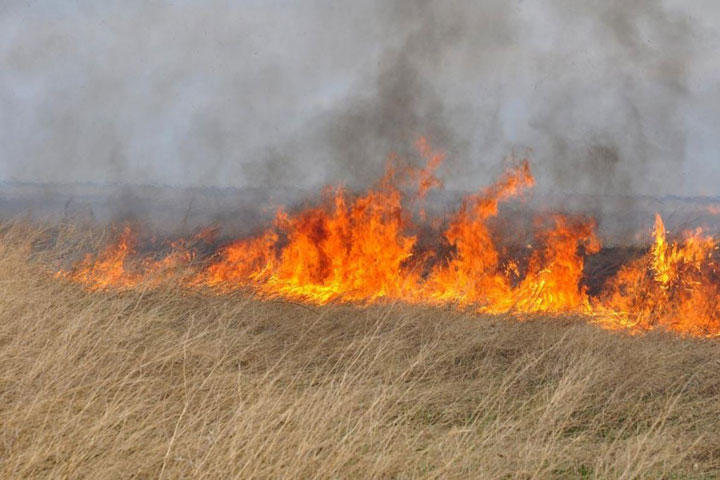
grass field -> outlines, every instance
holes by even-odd
[[[369,307],[333,306],[318,308],[280,301],[254,299],[247,295],[205,295],[167,288],[116,293],[91,293],[52,276],[48,265],[63,254],[61,245],[38,253],[36,229],[15,225],[0,233],[0,478],[552,478],[718,478],[720,472],[720,344],[716,340],[685,339],[662,333],[634,336],[604,331],[575,318],[539,318],[521,322],[508,318],[473,316],[446,310],[390,305]]]

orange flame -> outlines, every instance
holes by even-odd
[[[570,220],[562,216],[554,216],[555,227],[541,233],[542,247],[534,251],[530,259],[527,275],[515,293],[516,309],[526,313],[539,312],[569,313],[574,312],[590,313],[590,306],[586,287],[581,285],[584,266],[584,257],[579,253],[581,248],[585,254],[594,254],[600,250],[600,243],[595,234],[595,221]]]
[[[130,254],[134,252],[136,238],[135,234],[129,226],[125,226],[119,238],[95,256],[88,254],[75,266],[71,272],[59,272],[58,276],[64,277],[87,286],[91,290],[102,290],[110,287],[125,288],[130,288],[137,285],[142,279],[140,275],[126,269],[126,262]]]
[[[500,202],[518,194],[535,183],[527,162],[523,162],[520,166],[507,171],[496,184],[486,189],[483,193],[466,198],[459,211],[451,222],[444,236],[456,252],[446,265],[438,265],[429,275],[422,297],[427,298],[433,303],[442,303],[453,302],[462,305],[478,304],[482,307],[491,308],[497,305],[499,299],[510,299],[510,285],[509,278],[501,273],[499,254],[486,223],[489,218],[497,215]]]
[[[137,235],[127,226],[115,242],[96,255],[88,255],[69,271],[57,274],[93,290],[134,288],[142,284],[153,287],[179,283],[186,288],[213,288],[221,292],[248,289],[264,296],[278,296],[315,304],[334,302],[372,303],[385,300],[432,305],[451,305],[479,312],[525,314],[541,313],[586,315],[602,326],[613,329],[627,328],[637,332],[660,328],[692,335],[720,335],[720,279],[714,256],[719,243],[699,229],[685,234],[680,240],[669,241],[661,216],[656,217],[652,244],[645,255],[623,265],[598,294],[591,297],[585,285],[585,257],[598,253],[601,247],[594,220],[556,215],[537,223],[534,246],[524,258],[510,255],[498,240],[491,221],[499,216],[501,204],[528,191],[535,183],[527,160],[507,170],[496,183],[464,199],[458,211],[451,215],[443,232],[432,226],[436,242],[429,248],[419,241],[420,228],[413,223],[413,208],[418,208],[420,222],[426,219],[420,203],[431,189],[442,186],[435,173],[444,160],[444,153],[435,151],[424,137],[415,146],[427,165],[422,169],[405,169],[402,176],[391,166],[377,186],[358,196],[339,188],[328,190],[322,204],[293,213],[278,211],[273,225],[258,235],[233,241],[198,265],[193,243],[208,233],[170,244],[169,253],[159,258],[137,255]],[[398,177],[413,179],[416,192],[410,196],[398,187]],[[431,225],[441,225],[440,219],[433,219]]]
[[[182,279],[178,272],[182,270],[194,260],[195,254],[189,246],[191,242],[208,235],[209,230],[201,232],[190,241],[182,239],[169,244],[169,253],[159,259],[149,257],[141,258],[138,262],[132,257],[136,253],[137,235],[130,225],[125,225],[121,233],[117,239],[96,255],[88,254],[69,271],[60,271],[55,275],[60,278],[65,278],[78,283],[84,284],[89,290],[104,290],[109,288],[122,289],[130,289],[142,284],[146,284],[150,286],[158,286],[166,284],[169,280],[175,282]]]
[[[669,243],[662,218],[657,214],[653,233],[654,242],[647,254],[623,267],[610,282],[603,299],[604,306],[622,317],[621,325],[647,331],[659,327],[682,333],[707,336],[720,334],[720,311],[717,266],[713,255],[717,248],[717,241],[703,234],[701,229],[691,232],[686,232],[682,241]]]

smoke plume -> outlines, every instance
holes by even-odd
[[[245,0],[89,2],[25,2],[5,1],[0,9],[0,125],[0,179],[40,182],[87,182],[197,186],[309,187],[333,181],[362,186],[377,177],[390,153],[410,157],[413,140],[423,134],[449,153],[444,172],[449,188],[474,189],[497,174],[505,156],[514,152],[531,157],[541,191],[600,194],[707,194],[718,181],[715,129],[720,123],[719,95],[712,89],[720,35],[710,27],[720,14],[714,3],[646,0],[531,0],[314,2]]]

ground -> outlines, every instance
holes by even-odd
[[[0,246],[0,478],[671,478],[716,478],[720,473],[720,343],[716,340],[683,338],[672,334],[631,335],[599,329],[580,318],[512,319],[393,304],[368,307],[333,305],[321,308],[241,294],[219,295],[168,289],[92,293],[49,274],[49,257],[36,253],[34,230],[15,226],[2,231]]]

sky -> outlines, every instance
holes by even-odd
[[[414,139],[423,134],[449,156],[442,172],[449,188],[472,189],[485,185],[503,169],[508,155],[529,156],[541,190],[569,193],[720,195],[720,2],[667,0],[482,0],[477,2],[418,0],[321,1],[259,0],[84,0],[3,0],[0,9],[0,179],[39,182],[86,182],[191,186],[313,186],[337,182],[362,186],[376,178],[391,152],[410,158]]]

